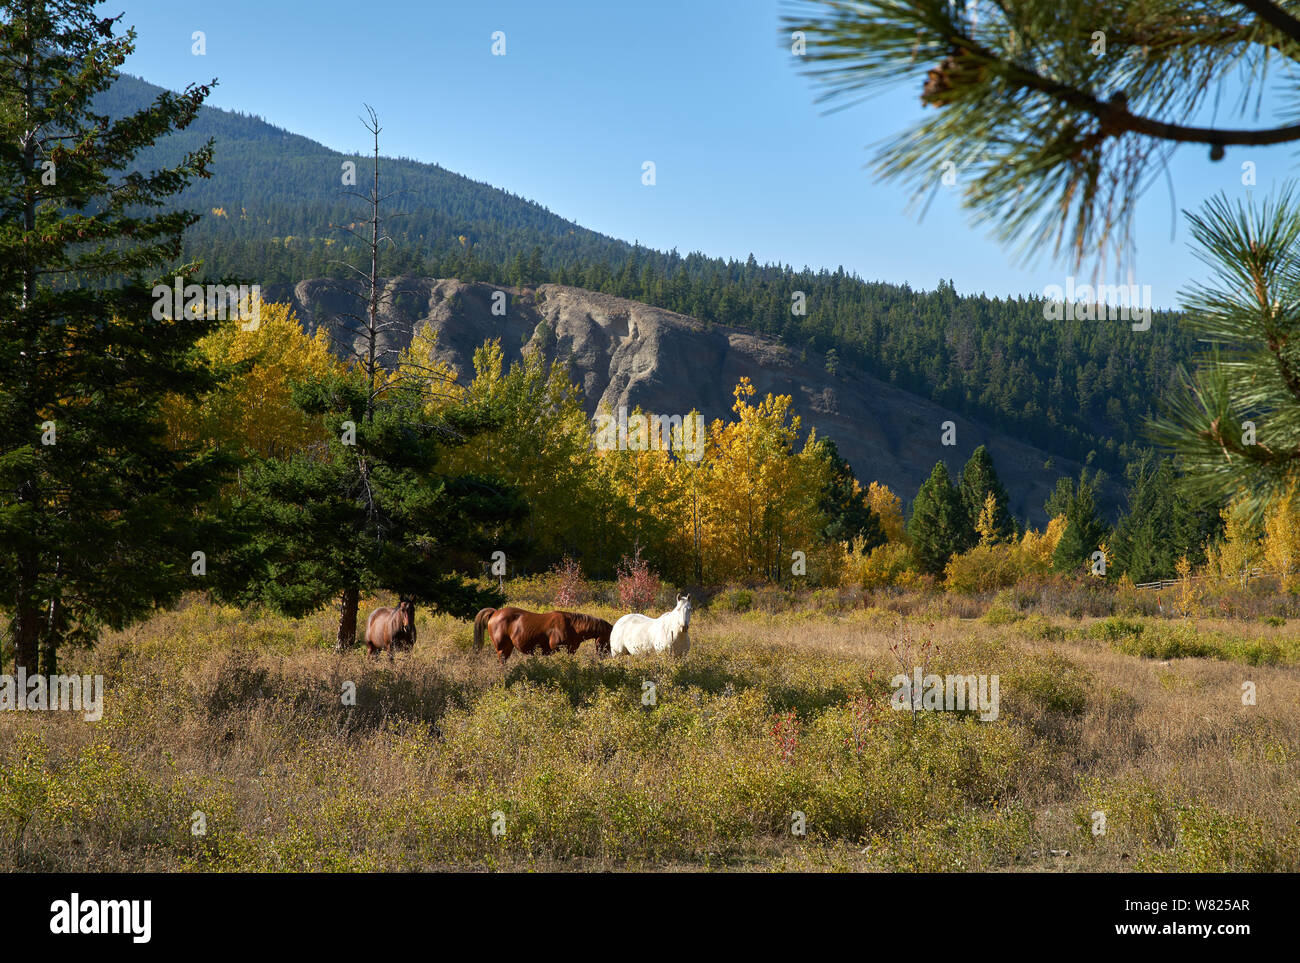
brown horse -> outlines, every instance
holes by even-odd
[[[391,662],[395,649],[412,649],[416,641],[415,604],[413,600],[403,597],[396,608],[381,607],[373,611],[368,618],[366,628],[366,639],[368,654],[375,656],[381,649],[387,651]]]
[[[544,656],[566,647],[570,653],[575,653],[583,640],[597,639],[597,650],[602,656],[609,653],[612,625],[605,620],[584,614],[559,611],[536,613],[512,607],[499,609],[485,608],[478,612],[474,620],[474,640],[476,649],[482,647],[485,630],[490,637],[502,666],[516,648],[525,655],[537,651]]]

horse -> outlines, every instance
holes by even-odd
[[[614,624],[610,639],[612,652],[616,654],[669,653],[675,656],[684,656],[690,648],[689,628],[691,608],[689,595],[678,597],[675,608],[655,619],[642,614],[629,614],[622,617]]]
[[[396,648],[412,649],[416,642],[415,605],[413,598],[401,597],[396,608],[379,607],[368,616],[366,628],[366,642],[369,655],[374,656],[382,649],[387,651],[391,662]]]
[[[535,650],[546,656],[564,647],[573,654],[586,639],[597,639],[597,651],[603,656],[609,652],[611,624],[605,620],[584,614],[561,611],[537,613],[513,607],[483,608],[474,618],[474,642],[476,649],[481,649],[485,633],[490,638],[502,666],[516,648],[523,654],[532,654]]]

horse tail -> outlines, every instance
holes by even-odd
[[[475,617],[474,622],[474,645],[476,650],[482,648],[484,632],[488,621],[497,610],[489,607],[480,610]]]

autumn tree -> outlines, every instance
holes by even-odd
[[[819,534],[826,521],[820,511],[827,462],[814,432],[809,435],[802,449],[796,448],[802,422],[791,413],[792,397],[768,395],[756,405],[750,402],[756,391],[748,378],[743,378],[733,391],[735,422],[715,421],[709,431],[707,507],[704,515],[706,574],[710,578],[771,579],[779,581],[790,577],[792,551],[811,552],[822,544]]]
[[[1292,586],[1300,569],[1300,497],[1294,484],[1271,505],[1265,516],[1261,554],[1265,565],[1284,587]]]
[[[591,425],[583,409],[581,395],[561,362],[548,364],[540,351],[526,351],[518,362],[506,367],[500,340],[489,340],[474,353],[474,375],[463,395],[466,403],[493,413],[493,426],[447,454],[448,470],[496,477],[517,491],[531,509],[521,529],[525,539],[518,544],[519,564],[536,562],[546,565],[566,554],[579,554],[593,509],[592,487]]]
[[[610,446],[597,429],[594,485],[613,500],[599,499],[604,537],[594,534],[605,553],[615,545],[620,556],[644,552],[659,570],[686,573],[691,553],[684,485],[687,477],[675,463],[683,457],[680,440],[673,425],[645,415],[638,407],[628,417],[630,436],[626,447]]]
[[[901,499],[886,486],[873,480],[867,487],[865,495],[867,502],[881,523],[883,533],[890,543],[905,544],[908,540]]]
[[[94,640],[101,626],[122,627],[199,583],[194,554],[219,544],[222,529],[198,511],[222,480],[229,461],[221,452],[169,448],[160,408],[166,396],[197,397],[214,387],[211,372],[196,359],[194,345],[221,323],[205,311],[159,310],[154,284],[173,285],[164,272],[180,254],[182,234],[198,217],[185,210],[160,211],[194,178],[207,175],[211,143],[189,154],[174,168],[130,171],[133,159],[162,136],[191,124],[210,89],[204,85],[161,94],[148,107],[115,120],[95,113],[94,104],[134,48],[134,32],[117,33],[118,19],[98,16],[91,0],[0,0],[0,574],[17,667],[53,674],[62,643]]]
[[[256,322],[226,324],[199,342],[198,349],[208,365],[225,376],[220,386],[197,400],[174,396],[163,406],[172,445],[222,444],[249,457],[285,457],[323,442],[326,436],[319,420],[308,415],[293,403],[293,389],[296,384],[326,378],[343,368],[330,350],[328,334],[322,329],[308,337],[288,305],[262,304]]]
[[[1246,498],[1242,496],[1222,508],[1220,512],[1223,524],[1223,536],[1207,550],[1206,570],[1208,574],[1224,581],[1234,582],[1244,587],[1263,558],[1259,543],[1260,527]]]

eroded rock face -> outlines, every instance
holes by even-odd
[[[454,366],[463,381],[473,374],[473,351],[487,339],[500,338],[507,364],[518,359],[526,346],[540,347],[548,358],[567,360],[573,381],[583,389],[589,414],[602,406],[670,415],[699,410],[708,420],[729,415],[734,387],[742,375],[750,377],[760,397],[768,392],[791,395],[804,425],[833,438],[859,478],[884,482],[907,502],[940,458],[955,476],[976,446],[985,443],[1009,492],[1013,514],[1038,525],[1045,521],[1041,507],[1061,474],[1078,475],[1080,464],[1055,456],[1046,470],[1047,453],[857,370],[841,360],[836,376],[827,372],[825,357],[809,352],[804,356],[769,338],[704,322],[637,302],[557,284],[518,289],[446,279],[399,277],[385,282],[381,361],[390,367],[418,327],[428,323],[437,334],[437,358]],[[365,311],[346,282],[307,280],[292,286],[273,286],[263,293],[267,301],[289,301],[309,333],[326,325],[345,354],[350,332],[345,313]],[[939,444],[944,421],[956,423],[957,446]],[[505,294],[506,315],[493,314],[494,295]]]

